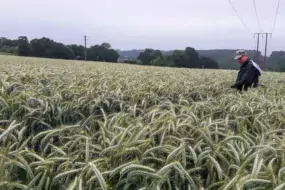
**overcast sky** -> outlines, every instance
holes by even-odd
[[[44,36],[49,37],[57,41],[69,44],[74,43],[79,44],[83,44],[83,35],[88,35],[88,45],[99,44],[97,43],[107,42],[111,43],[112,47],[117,49],[156,48],[167,50],[172,49],[180,49],[190,46],[196,49],[231,48],[239,48],[254,49],[254,43],[253,33],[261,31],[259,30],[252,0],[232,0],[233,4],[244,21],[251,31],[251,33],[244,27],[229,4],[228,0],[8,0],[1,0],[0,17],[0,36],[15,38],[21,35],[26,35],[30,39]],[[257,9],[260,20],[262,31],[271,33],[278,0],[256,0]],[[269,50],[285,50],[285,25],[283,24],[285,19],[285,1],[281,2],[279,12],[277,19],[273,37],[269,39]],[[264,49],[264,44],[261,44],[261,48]]]

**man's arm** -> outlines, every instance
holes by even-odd
[[[234,84],[229,87],[231,88],[235,88],[233,89],[237,88],[237,82],[238,82],[242,71],[240,70],[238,73],[238,75]]]
[[[235,84],[231,85],[230,88],[239,89],[241,88],[241,84],[240,86],[241,80],[245,80],[243,79],[242,78],[244,74],[245,70],[243,69],[244,70],[240,70],[237,77]]]
[[[254,67],[250,64],[248,64],[244,70],[243,70],[239,79],[236,83],[237,84],[235,84],[237,88],[242,88],[243,85],[250,85],[250,84],[252,80],[251,80],[254,76]]]

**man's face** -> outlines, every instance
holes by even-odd
[[[244,56],[240,57],[237,61],[240,63],[238,64],[242,64],[247,60],[248,56]]]

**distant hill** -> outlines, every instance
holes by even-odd
[[[240,67],[234,59],[235,54],[236,50],[232,50],[223,49],[219,50],[198,50],[199,55],[208,57],[218,62],[221,69],[237,69]],[[264,58],[259,51],[258,55],[259,53],[259,61],[255,60],[256,55],[256,51],[254,50],[247,50],[248,55],[262,67],[264,66],[263,60]]]
[[[270,69],[270,70],[277,71],[285,72],[285,51],[273,51],[271,55],[268,60],[268,65]]]
[[[208,57],[218,62],[221,69],[237,69],[240,67],[239,66],[233,58],[235,54],[236,50],[220,49],[216,49],[218,50],[197,50],[197,51],[201,57],[202,56]],[[137,50],[133,49],[135,50],[122,51],[120,50],[118,51],[120,55],[120,59],[136,59],[139,55],[140,53],[144,51],[145,50]],[[256,55],[256,51],[254,50],[247,50],[248,53],[251,58],[254,58]],[[163,54],[164,55],[171,55],[173,51],[165,51],[161,50],[161,51]],[[261,67],[265,66],[264,65],[263,61],[256,61]],[[264,57],[260,55],[262,54],[259,51],[259,54],[260,60],[263,60]]]
[[[120,50],[115,50],[120,54],[120,58],[125,58],[136,59],[139,55],[140,53],[144,51],[145,50],[138,50],[132,49],[134,50],[122,50],[124,51]]]

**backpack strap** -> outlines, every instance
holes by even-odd
[[[255,68],[259,71],[260,75],[264,73],[263,72],[259,65],[252,60],[251,61],[251,62]]]

